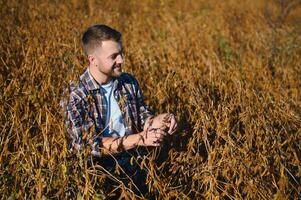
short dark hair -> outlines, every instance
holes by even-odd
[[[88,55],[95,50],[95,48],[102,45],[102,41],[111,40],[118,42],[122,41],[121,40],[121,33],[114,29],[106,25],[101,24],[97,24],[90,27],[83,33],[82,40],[83,49],[85,54]]]

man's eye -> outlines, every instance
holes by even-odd
[[[111,56],[111,59],[116,59],[116,58],[118,54],[115,54]]]

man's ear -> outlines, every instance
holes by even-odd
[[[88,58],[90,65],[93,65],[95,58],[94,56],[90,54],[89,56],[88,54]]]

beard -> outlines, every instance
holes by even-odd
[[[121,76],[122,72],[122,68],[121,66],[122,64],[113,63],[111,66],[106,69],[100,65],[97,68],[98,72],[99,72],[104,75],[108,77],[109,78],[117,78]]]
[[[111,71],[110,75],[113,77],[119,77],[122,73],[122,71],[121,64],[116,64],[116,63],[111,67]]]
[[[109,69],[105,70],[102,70],[100,67],[99,70],[100,72],[109,77],[115,77],[115,78],[119,77],[122,73],[122,71],[121,64],[114,63]]]
[[[116,64],[116,63],[112,66],[111,70],[112,68],[111,73],[112,71],[111,75],[115,77],[119,77],[121,74],[122,73],[121,64]]]

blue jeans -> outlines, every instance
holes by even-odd
[[[105,156],[98,158],[94,158],[93,161],[102,166],[109,172],[121,181],[122,181],[125,186],[129,187],[130,183],[134,183],[136,186],[130,188],[135,192],[136,195],[142,196],[148,196],[148,188],[145,182],[147,174],[147,171],[139,167],[139,161],[141,161],[141,159],[139,159],[139,153],[135,150],[129,150],[131,151],[119,153],[114,155],[115,160],[110,156]],[[109,184],[109,186],[113,188],[119,184],[111,180],[110,180],[105,184]],[[117,160],[118,164],[122,169],[123,170],[119,170],[120,174],[116,173],[115,169],[116,167],[116,163],[115,159]],[[132,157],[136,157],[135,158],[131,165],[130,161]]]

